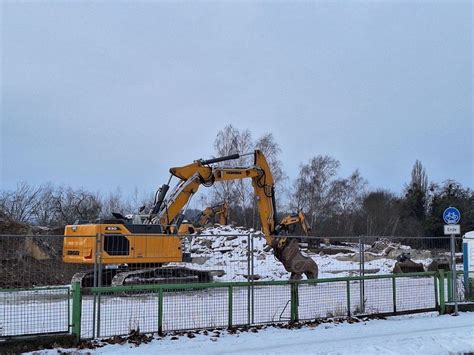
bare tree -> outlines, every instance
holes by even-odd
[[[106,218],[112,216],[112,212],[118,212],[124,215],[131,213],[137,213],[138,211],[137,209],[133,209],[129,201],[125,199],[122,195],[121,189],[117,188],[114,192],[110,192],[106,197],[102,199],[102,203],[101,216]]]
[[[228,125],[218,132],[214,144],[215,151],[217,157],[230,155],[238,152],[238,137],[240,133],[238,130],[231,125]],[[217,202],[224,201],[228,202],[231,207],[237,196],[235,181],[226,181],[214,185],[212,193],[213,197],[213,202]],[[224,166],[229,166],[232,164],[229,160],[221,163]]]
[[[361,176],[359,171],[355,170],[348,178],[343,178],[335,180],[331,183],[331,188],[329,193],[331,197],[330,202],[333,203],[332,209],[335,213],[342,214],[348,214],[354,212],[361,207],[367,187],[367,181]]]
[[[31,223],[34,215],[40,201],[40,197],[42,190],[42,186],[36,187],[31,186],[25,182],[20,182],[14,191],[3,191],[0,196],[0,205],[3,212],[9,217],[21,223]]]
[[[252,198],[251,197],[252,192],[250,182],[243,180],[232,180],[222,182],[215,184],[213,188],[212,199],[214,203],[225,201],[230,205],[230,214],[236,210],[237,205],[242,219],[235,218],[246,225],[247,221],[246,214],[241,212],[251,205]],[[217,156],[223,156],[238,153],[245,153],[253,149],[254,145],[250,131],[246,129],[241,131],[231,125],[227,125],[224,129],[218,132],[214,145]],[[237,160],[221,162],[221,166],[245,166],[250,164],[248,157],[242,157]]]
[[[130,201],[127,202],[127,208],[130,213],[138,213],[144,206],[144,211],[148,211],[152,208],[154,201],[155,193],[151,191],[144,193],[140,194],[137,187],[135,187]]]
[[[62,224],[70,224],[78,220],[93,221],[101,215],[102,206],[99,195],[91,193],[81,189],[77,190],[70,188],[59,187],[55,193],[54,199],[58,222]]]
[[[255,148],[261,150],[265,156],[268,162],[275,182],[275,186],[278,191],[283,195],[285,184],[288,178],[283,169],[283,165],[280,159],[281,149],[278,143],[276,142],[272,133],[266,133],[258,139],[255,144]]]
[[[56,218],[54,199],[54,186],[50,183],[41,186],[40,192],[38,196],[38,202],[35,207],[33,211],[33,223],[37,224],[41,226],[50,226],[54,225]]]
[[[332,184],[332,179],[336,176],[340,163],[332,157],[319,155],[313,158],[306,164],[300,165],[300,172],[295,184],[294,193],[289,206],[304,210],[306,214],[310,215],[310,224],[313,229],[315,222],[330,215],[330,211],[332,202],[330,193]]]

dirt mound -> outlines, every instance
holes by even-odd
[[[17,222],[14,220],[8,217],[0,211],[0,234],[9,235],[29,235],[33,234],[32,228],[28,226],[28,225]]]
[[[0,288],[21,288],[39,286],[69,284],[72,276],[78,269],[78,265],[69,265],[62,262],[62,236],[51,236],[36,234],[39,233],[49,233],[51,230],[39,227],[34,227],[14,221],[3,214],[0,214],[0,256],[0,263],[2,272],[0,274]]]

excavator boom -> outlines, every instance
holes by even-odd
[[[217,182],[250,178],[256,196],[262,231],[268,245],[274,249],[276,258],[281,261],[287,271],[291,272],[293,280],[300,278],[303,273],[309,278],[316,278],[318,271],[316,263],[310,258],[302,255],[296,240],[278,237],[278,232],[287,226],[276,223],[276,210],[274,182],[268,162],[260,150],[253,151],[254,161],[253,165],[248,167],[216,167],[209,164],[240,158],[240,154],[234,154],[230,156],[207,160],[198,160],[185,166],[171,168],[170,173],[181,180],[179,189],[175,189],[165,204],[165,206],[158,215],[159,224],[172,224],[192,196],[196,192],[200,185],[209,186]],[[307,233],[308,228],[303,213],[297,218]]]

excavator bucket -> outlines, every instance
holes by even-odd
[[[408,261],[401,262],[397,262],[394,266],[392,273],[407,273],[420,272],[424,272],[424,268],[422,263],[416,263],[411,260],[406,260]]]
[[[295,280],[301,279],[303,273],[309,279],[316,279],[318,276],[318,267],[316,263],[312,258],[302,255],[301,251],[297,242],[295,239],[289,239],[283,249],[275,253],[277,258],[284,266],[287,271],[291,273],[290,279]]]
[[[411,259],[409,254],[407,253],[403,253],[397,257],[397,261],[394,266],[392,273],[404,273],[423,272],[425,271],[422,263],[417,263],[412,260]]]
[[[439,270],[450,271],[451,269],[449,261],[445,259],[436,259],[432,261],[428,267],[428,271],[437,271]]]

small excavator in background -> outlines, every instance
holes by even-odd
[[[306,236],[308,236],[309,232],[311,231],[311,227],[310,226],[306,220],[304,213],[300,210],[298,213],[286,216],[282,219],[279,225],[280,230],[283,230],[287,232],[294,232],[294,229],[297,224],[300,224],[303,231]]]
[[[222,203],[206,208],[201,212],[198,215],[194,220],[193,223],[196,226],[203,227],[212,222],[217,220],[220,225],[227,225],[228,221],[228,213],[229,207],[226,202],[222,202]]]
[[[276,204],[273,178],[268,164],[260,149],[248,154],[233,154],[228,156],[205,160],[197,160],[190,164],[170,169],[171,176],[167,184],[162,185],[155,195],[155,201],[148,215],[136,216],[130,220],[116,213],[113,219],[105,219],[92,223],[69,225],[65,227],[65,236],[63,244],[63,261],[67,263],[86,264],[93,265],[99,260],[101,265],[112,265],[121,267],[103,269],[99,277],[101,285],[113,285],[155,283],[208,282],[212,280],[212,274],[204,270],[198,270],[180,266],[163,266],[167,263],[191,262],[190,254],[184,251],[182,238],[178,233],[182,211],[189,203],[191,198],[201,186],[209,187],[221,181],[251,179],[253,188],[256,195],[261,227],[267,244],[274,250],[274,255],[291,275],[290,279],[300,279],[304,273],[308,279],[317,278],[318,268],[314,260],[302,254],[297,241],[278,235],[286,230],[290,224],[280,225],[276,220]],[[253,165],[246,167],[223,167],[212,165],[221,162],[239,158],[246,155],[253,155],[254,160]],[[75,274],[72,281],[79,281],[85,287],[93,285],[94,271]],[[167,197],[172,177],[178,178],[178,183]]]

